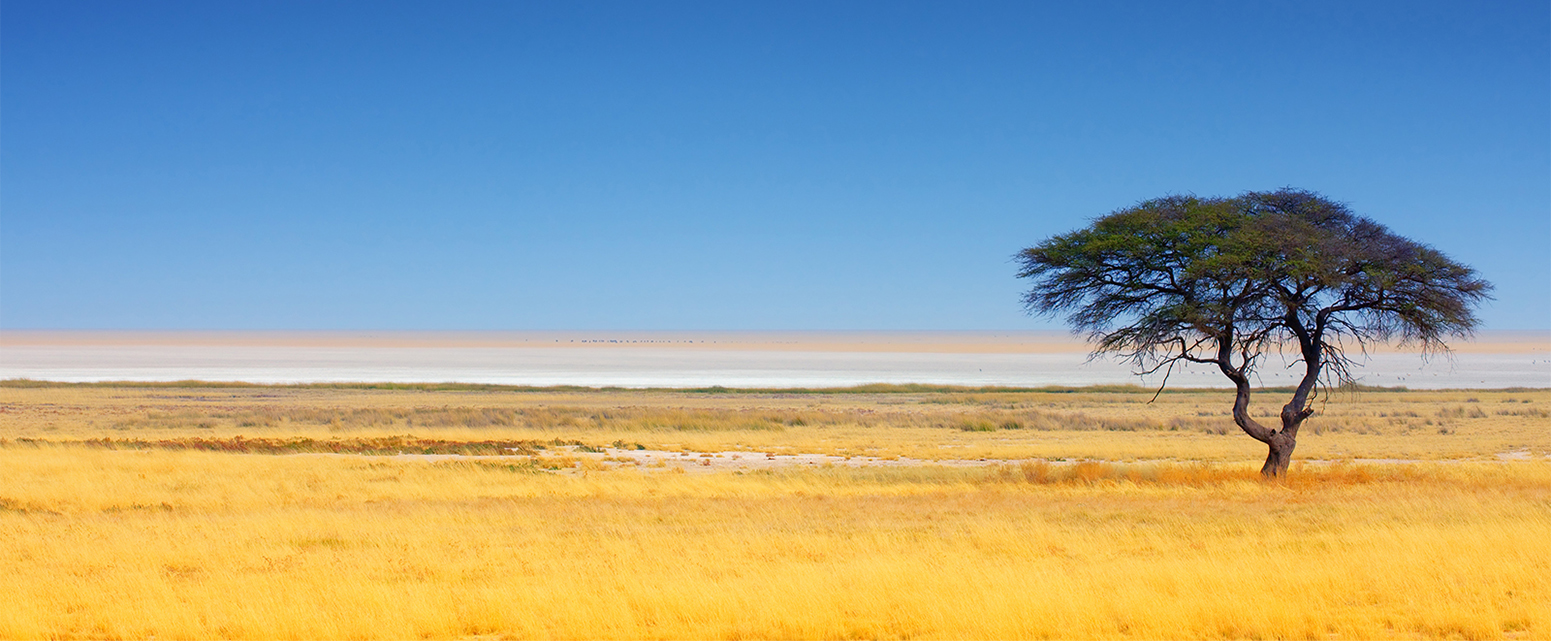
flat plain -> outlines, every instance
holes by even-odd
[[[583,390],[454,385],[68,385],[11,381],[0,385],[0,584],[8,599],[0,638],[1545,638],[1551,627],[1551,390],[1336,390],[1306,426],[1290,479],[1267,483],[1254,472],[1265,452],[1230,423],[1226,391],[1152,391],[1125,387],[1025,390],[882,386],[835,390]],[[1258,413],[1274,412],[1284,393],[1257,393]]]
[[[875,383],[1022,387],[1120,385],[1138,382],[1131,366],[1111,358],[1088,359],[1089,344],[1063,331],[966,332],[134,332],[8,330],[0,333],[0,379],[30,379],[71,382],[207,380],[282,384],[336,382],[451,382],[537,386],[693,388],[717,385],[740,388],[803,387],[843,387]],[[1349,346],[1364,353],[1358,375],[1362,384],[1417,389],[1551,387],[1551,333],[1497,331],[1457,343],[1449,354],[1424,355],[1411,348],[1387,345]],[[1185,387],[1225,387],[1229,383],[1215,370],[1187,365],[1172,371],[1171,384]],[[1271,357],[1258,374],[1257,386],[1295,385],[1297,371],[1282,357]],[[1155,375],[1142,385],[1161,384]]]

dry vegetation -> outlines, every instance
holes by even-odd
[[[575,441],[596,447],[619,441],[667,450],[804,452],[926,459],[1018,459],[1039,458],[1240,462],[1265,456],[1262,447],[1238,431],[1228,414],[1232,396],[1222,390],[1166,393],[1150,404],[1151,393],[1135,388],[1029,391],[922,391],[884,387],[850,393],[519,390],[412,388],[271,387],[57,386],[10,382],[0,388],[1,438],[67,442],[93,439],[148,440],[259,438],[332,440],[400,437],[449,441]],[[1333,393],[1307,425],[1296,456],[1301,459],[1477,459],[1522,451],[1541,458],[1551,452],[1551,390],[1489,391],[1368,391]],[[1257,414],[1271,417],[1285,393],[1260,393]]]
[[[1310,424],[1290,481],[1266,484],[1252,471],[1263,453],[1228,422],[1226,392],[1179,392],[1148,400],[1140,390],[1029,391],[875,390],[851,393],[213,387],[33,386],[0,386],[0,589],[6,596],[0,637],[187,638],[1024,638],[1545,638],[1551,634],[1550,390],[1337,393]],[[611,447],[697,452],[811,452],[941,462],[890,468],[837,466],[698,474],[599,462],[581,453]],[[461,458],[382,456],[401,452],[503,457]],[[1400,465],[1349,459],[1421,459]],[[946,466],[986,458],[983,467]]]

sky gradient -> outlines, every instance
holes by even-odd
[[[1220,195],[1290,186],[1315,190],[1478,269],[1498,290],[1481,312],[1486,329],[1551,329],[1551,10],[1546,2],[850,3],[752,2],[5,2],[0,5],[0,328],[321,329],[1049,329],[1061,323],[1022,315],[1013,253],[1144,199],[1175,193]]]

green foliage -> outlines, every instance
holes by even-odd
[[[1215,364],[1228,355],[1251,359],[1272,344],[1296,342],[1307,332],[1322,355],[1342,361],[1342,338],[1360,343],[1373,340],[1415,341],[1427,348],[1440,348],[1447,337],[1467,335],[1476,325],[1472,307],[1487,297],[1491,285],[1433,248],[1399,236],[1371,220],[1352,214],[1345,206],[1309,192],[1285,189],[1274,192],[1249,192],[1234,198],[1168,197],[1147,201],[1096,220],[1091,227],[1052,238],[1019,254],[1021,276],[1035,282],[1023,301],[1030,312],[1041,314],[1067,313],[1071,325],[1094,336],[1100,351],[1122,353],[1146,364],[1188,350]]]
[[[1393,233],[1381,225],[1315,193],[1287,188],[1272,192],[1247,192],[1233,198],[1164,197],[1100,217],[1090,227],[1049,239],[1018,254],[1020,276],[1034,282],[1023,301],[1034,314],[1065,314],[1069,323],[1095,341],[1095,352],[1120,354],[1138,365],[1141,374],[1169,373],[1178,362],[1213,365],[1235,384],[1234,422],[1249,435],[1272,446],[1263,473],[1274,476],[1285,471],[1300,423],[1313,413],[1312,394],[1326,376],[1348,384],[1356,354],[1373,342],[1416,342],[1425,350],[1446,349],[1447,338],[1468,336],[1477,324],[1473,308],[1488,297],[1492,285],[1435,249]],[[1248,412],[1251,378],[1260,360],[1273,350],[1291,354],[1305,371],[1282,413],[1280,430],[1260,425]]]

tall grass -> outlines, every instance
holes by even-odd
[[[1114,463],[1057,467],[853,469],[839,468],[698,476],[617,472],[565,476],[495,465],[342,458],[274,457],[195,451],[114,451],[76,447],[0,448],[0,593],[6,594],[0,637],[18,638],[873,638],[1544,638],[1551,630],[1551,464],[1304,467],[1287,483],[1265,483],[1245,467]]]
[[[1222,392],[1167,393],[1152,404],[1141,390],[868,389],[826,394],[792,390],[600,391],[426,387],[66,386],[7,383],[0,393],[0,638],[906,638],[1543,638],[1551,636],[1551,433],[1544,428],[1551,390],[1445,391],[1346,390],[1329,397],[1305,434],[1290,478],[1268,484],[1253,471],[1264,450],[1233,428]],[[703,474],[605,469],[573,453],[605,446],[690,451],[804,452],[978,462],[982,467],[825,467]],[[501,460],[271,455],[296,453],[522,454]],[[1438,464],[1369,465],[1308,463],[1355,458],[1449,460]],[[1497,463],[1504,453],[1529,462]]]

